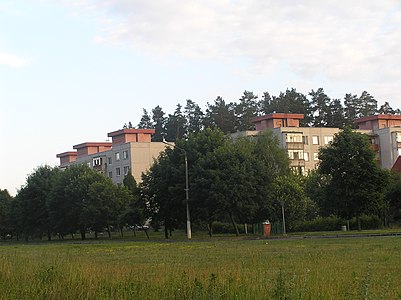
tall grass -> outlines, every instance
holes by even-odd
[[[401,241],[399,237],[376,238],[305,240],[237,240],[186,242],[131,242],[127,241],[97,242],[73,242],[26,244],[0,244],[0,299],[7,299],[397,299],[401,299]]]

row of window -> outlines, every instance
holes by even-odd
[[[122,152],[122,156],[123,160],[129,159],[128,158],[128,151],[126,150]],[[120,161],[120,152],[116,152],[115,155],[115,161]],[[111,165],[112,163],[112,157],[108,157],[108,164]]]
[[[303,136],[302,134],[292,133],[287,133],[286,136],[286,142],[289,143],[299,143],[308,144],[308,136]],[[323,139],[324,145],[326,145],[333,141],[333,136],[324,136]],[[320,143],[320,137],[318,136],[312,136],[312,144],[315,145],[319,145]]]
[[[117,177],[120,177],[121,175],[121,169],[122,168],[118,167],[115,169],[115,173]],[[127,175],[129,171],[129,167],[128,166],[124,166],[123,169],[123,173],[125,177]],[[108,173],[109,178],[112,178],[113,177],[113,173],[114,172],[110,171]]]
[[[308,151],[307,153],[302,150],[288,150],[289,159],[292,160],[303,160],[308,161],[310,160]],[[314,161],[318,161],[318,154],[319,153],[315,152],[313,154],[313,159]]]

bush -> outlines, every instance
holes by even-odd
[[[316,217],[315,219],[301,222],[294,226],[294,227],[293,231],[298,232],[322,231],[337,231],[341,229],[341,226],[347,224],[343,220],[335,216],[330,216],[328,217]]]
[[[378,216],[374,215],[362,215],[360,218],[361,225],[361,229],[375,229],[382,228],[383,225],[381,220]],[[352,218],[350,221],[350,229],[352,230],[356,230],[358,229],[357,220],[356,218]]]
[[[341,230],[341,226],[346,225],[347,221],[338,217],[334,216],[330,216],[328,217],[318,217],[312,220],[308,221],[304,221],[297,224],[292,231],[297,232],[302,232],[325,231],[337,231]],[[382,222],[378,216],[372,215],[363,215],[360,218],[361,228],[365,230],[368,229],[377,229],[382,227]],[[352,218],[350,221],[350,230],[357,230],[358,227],[356,218]]]
[[[234,234],[236,233],[232,223],[227,223],[219,222],[215,221],[217,222],[213,222],[212,229],[213,230],[213,234],[220,234],[225,233]],[[237,224],[240,234],[245,233],[244,224]],[[248,225],[248,233],[250,233],[252,229],[249,227],[249,223]]]

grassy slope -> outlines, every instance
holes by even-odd
[[[10,244],[0,243],[0,298],[5,299],[95,299],[249,299],[267,299],[285,296],[289,299],[368,299],[394,299],[401,296],[401,242],[400,237],[385,237],[381,238],[370,238],[279,240],[231,240],[159,242],[116,241],[62,242],[27,244]]]

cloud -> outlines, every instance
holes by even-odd
[[[346,2],[335,0],[328,1],[310,0],[303,1],[289,0],[285,1],[265,0],[208,0],[198,1],[162,0],[158,1],[138,0],[82,0],[73,2],[83,10],[98,14],[101,21],[101,27],[95,40],[100,43],[109,43],[131,47],[149,53],[165,56],[171,55],[188,58],[217,60],[231,62],[239,59],[248,61],[248,70],[258,73],[270,73],[276,69],[278,65],[285,65],[293,72],[303,77],[323,76],[329,79],[342,80],[357,79],[370,82],[383,78],[395,79],[400,76],[401,64],[401,9],[398,1],[393,0],[375,1],[355,0]]]
[[[14,54],[10,53],[4,52],[0,50],[0,65],[2,65],[14,68],[20,68],[26,66],[28,62],[24,59]]]

